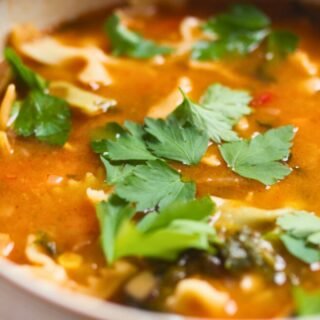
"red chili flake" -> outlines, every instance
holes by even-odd
[[[274,94],[271,92],[264,92],[259,94],[254,97],[250,104],[250,106],[255,108],[256,107],[261,107],[271,102],[274,98]]]

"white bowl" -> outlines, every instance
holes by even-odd
[[[16,265],[0,257],[0,320],[91,320],[177,320],[192,319],[181,316],[141,311],[137,309],[125,307],[80,294],[71,292],[46,282],[40,281]],[[73,19],[82,14],[120,2],[122,0],[0,0],[0,53],[4,45],[6,37],[12,26],[18,23],[31,22],[41,29],[55,26],[65,21]],[[320,0],[307,0],[306,2],[319,4]]]

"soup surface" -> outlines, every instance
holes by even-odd
[[[320,213],[319,182],[320,145],[319,76],[318,48],[320,33],[317,22],[295,8],[288,7],[283,17],[275,7],[259,8],[246,7],[236,23],[232,11],[243,10],[212,5],[182,8],[123,7],[92,15],[44,34],[30,26],[17,26],[13,31],[9,43],[29,68],[48,82],[42,95],[56,96],[67,101],[72,129],[63,143],[49,142],[39,133],[51,118],[44,119],[25,102],[33,88],[24,81],[7,58],[13,71],[3,86],[3,111],[10,96],[9,83],[14,84],[17,94],[16,103],[10,103],[11,123],[1,130],[0,189],[0,254],[19,264],[28,265],[32,272],[48,281],[59,282],[63,286],[121,304],[148,310],[214,318],[268,318],[298,314],[303,315],[320,312],[310,301],[320,299],[320,243],[319,239],[320,223],[312,213]],[[178,224],[172,230],[183,228],[187,235],[181,238],[161,230],[170,243],[160,250],[162,236],[152,238],[152,230],[142,236],[132,235],[138,222],[154,212],[159,216],[166,207],[200,199],[208,203],[211,219],[199,219],[197,226]],[[242,111],[229,126],[234,138],[212,137],[214,121],[206,125],[189,119],[182,126],[173,112],[183,99],[182,93],[201,108],[206,90],[212,85],[216,86],[223,112],[239,104]],[[128,120],[144,126],[145,135],[154,135],[148,141],[147,150],[136,142],[122,143],[122,156],[112,158],[112,143],[118,153],[122,135],[132,135],[109,123],[115,122],[122,126]],[[236,152],[235,140],[248,143],[261,134],[267,135],[274,129],[275,136],[246,152],[238,168],[236,155],[229,161],[225,151]],[[108,196],[122,203],[114,214],[120,216],[125,205],[136,212],[126,226],[133,229],[125,236],[125,227],[116,229],[108,203]],[[163,172],[169,168],[181,184],[195,183],[196,196],[181,195],[192,191],[179,191],[176,201],[168,200],[171,186]],[[131,166],[142,171],[123,185],[110,181],[113,169],[104,164],[100,156],[123,173]],[[66,94],[69,85],[109,100],[98,103],[99,97],[90,98],[97,110],[88,107],[88,100],[77,91],[73,100]],[[202,41],[202,45],[207,46],[220,40],[223,53],[214,54],[208,49],[201,58],[194,48]],[[145,118],[170,118],[168,127],[152,131]],[[22,134],[28,125],[22,115],[23,109],[39,122],[31,134]],[[258,21],[255,25],[243,26],[242,14],[251,14],[249,21]],[[146,174],[146,163],[162,167],[152,174]],[[184,221],[203,207],[188,207]],[[48,257],[57,269],[51,269],[36,254]],[[272,38],[274,29],[289,33],[282,38]],[[202,223],[216,232],[214,236],[206,229],[195,231]],[[64,278],[58,281],[53,274],[57,270],[63,270]],[[211,31],[202,29],[210,17],[213,26]],[[205,117],[219,120],[219,111]],[[142,203],[159,197],[154,206]],[[176,137],[184,130],[191,130],[182,139]],[[270,17],[272,23],[263,22],[262,14]],[[198,155],[198,160],[184,155],[193,152]],[[243,46],[248,49],[230,49],[230,45]],[[134,184],[141,174],[145,183]],[[119,18],[121,26],[117,29],[115,17]],[[144,43],[145,39],[152,39],[152,45]],[[172,248],[174,241],[183,243]],[[220,31],[227,25],[232,30]],[[169,156],[158,150],[168,150]],[[191,233],[198,241],[189,239]],[[134,198],[140,189],[139,200]],[[288,47],[281,47],[288,40]],[[57,116],[64,121],[62,113]]]

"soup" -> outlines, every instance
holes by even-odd
[[[268,318],[319,313],[320,261],[320,201],[318,195],[319,146],[318,105],[320,85],[317,45],[320,35],[317,23],[300,10],[285,4],[285,17],[274,7],[261,8],[237,3],[229,6],[210,4],[171,9],[144,5],[118,8],[88,16],[44,34],[30,25],[14,27],[4,55],[1,110],[0,209],[0,255],[22,265],[43,281],[50,281],[65,288],[124,305],[147,310],[213,318]]]

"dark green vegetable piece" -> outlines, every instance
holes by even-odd
[[[44,91],[47,87],[48,84],[47,81],[38,74],[33,71],[23,63],[21,59],[12,48],[6,48],[4,52],[4,54],[5,58],[10,65],[12,69],[14,74],[18,79],[18,80],[29,87],[29,89],[36,90]]]
[[[121,24],[121,21],[118,15],[114,14],[106,20],[105,24],[104,29],[110,40],[113,54],[119,56],[128,56],[134,58],[142,59],[146,59],[151,58],[157,55],[165,55],[170,54],[173,50],[166,46],[161,46],[150,40],[145,39],[137,33],[130,30]]]
[[[17,134],[24,137],[28,137],[35,135],[38,140],[54,145],[62,145],[67,141],[71,128],[71,113],[68,104],[63,100],[43,93],[39,91],[32,91],[23,102],[18,115],[14,123],[14,128]]]

